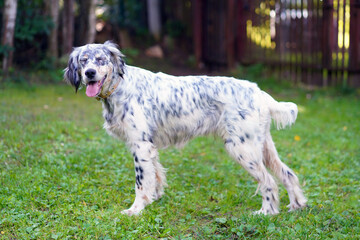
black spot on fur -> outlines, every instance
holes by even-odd
[[[107,121],[110,125],[112,122],[113,114],[109,113],[107,113],[106,115],[105,113],[105,117],[106,123]]]
[[[271,203],[270,202],[270,206],[273,212],[274,212],[274,209]]]
[[[142,141],[146,141],[146,138],[145,137],[146,133],[144,132],[142,132]]]
[[[140,105],[144,105],[144,100],[142,99],[140,95],[137,97],[137,101]]]
[[[104,104],[104,105],[106,112],[104,117],[106,121],[110,124],[111,124],[113,116],[113,110],[110,104],[107,99],[105,99]]]
[[[121,118],[121,121],[123,121],[128,110],[129,110],[127,102],[126,104],[125,102],[124,107],[123,114]]]
[[[165,110],[165,115],[167,119],[170,113],[170,111],[169,110]]]
[[[238,113],[243,120],[247,119],[246,118],[246,115],[245,111],[238,111]]]
[[[142,181],[141,183],[140,176],[138,175],[136,175],[136,184],[139,189],[139,186],[142,186]]]

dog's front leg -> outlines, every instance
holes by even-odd
[[[121,212],[130,216],[139,214],[145,207],[147,205],[153,202],[157,198],[156,185],[156,170],[154,164],[157,160],[158,156],[158,152],[154,145],[150,142],[144,141],[134,142],[131,146],[131,150],[133,154],[134,159],[136,180],[135,187],[135,191],[136,195],[135,200],[131,207],[128,209]]]

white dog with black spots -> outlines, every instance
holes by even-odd
[[[85,85],[87,96],[96,98],[102,101],[103,109],[103,115],[105,119],[104,127],[109,134],[125,141],[133,154],[136,175],[135,188],[136,197],[131,207],[123,212],[128,215],[137,215],[149,204],[163,196],[166,183],[165,171],[159,161],[158,149],[174,145],[181,147],[191,138],[201,135],[215,134],[224,140],[225,147],[229,154],[251,174],[256,180],[263,199],[261,208],[254,213],[271,214],[279,214],[279,201],[277,184],[266,168],[270,169],[273,174],[283,183],[288,192],[290,203],[288,207],[290,211],[305,207],[307,201],[303,194],[297,177],[293,171],[280,160],[270,133],[271,119],[275,122],[278,129],[294,124],[298,112],[296,104],[289,102],[278,102],[262,90],[254,83],[229,77],[191,76],[183,76],[179,77],[161,73],[155,73],[139,68],[126,65],[123,60],[123,56],[115,44],[107,41],[103,44],[90,44],[75,48],[71,54],[64,76],[67,82],[74,86],[77,92],[80,85]]]

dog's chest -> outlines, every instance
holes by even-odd
[[[104,124],[104,128],[108,134],[112,136],[117,138],[124,139],[124,128],[122,123],[118,118],[120,114],[119,111],[115,112],[114,106],[105,101],[103,104],[103,116],[105,121]]]

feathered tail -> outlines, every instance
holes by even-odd
[[[278,102],[271,97],[270,95],[263,91],[262,92],[265,102],[268,105],[270,112],[271,117],[274,121],[276,125],[277,129],[282,129],[295,123],[297,117],[298,111],[297,105],[291,102]]]

